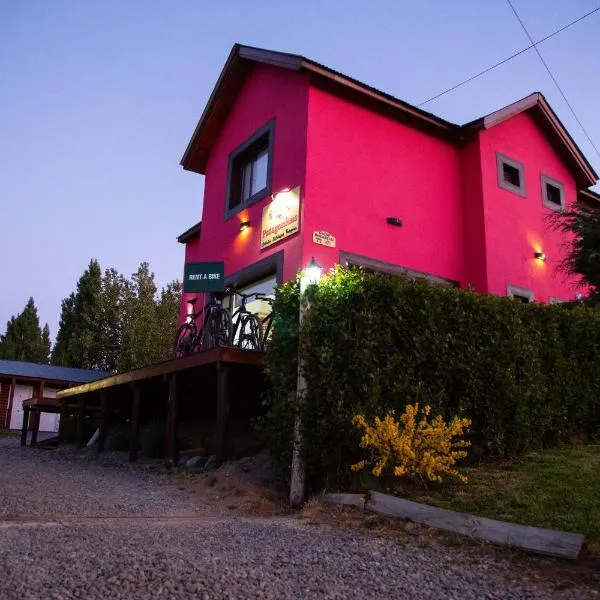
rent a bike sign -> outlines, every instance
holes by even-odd
[[[215,292],[224,290],[224,262],[196,262],[194,263],[186,263],[184,270],[184,292]]]

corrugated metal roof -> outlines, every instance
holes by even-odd
[[[0,376],[21,377],[70,382],[87,383],[113,374],[110,372],[57,366],[45,364],[39,364],[20,361],[0,360]]]

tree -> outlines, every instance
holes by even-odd
[[[162,288],[157,307],[157,324],[158,328],[156,342],[155,340],[160,358],[164,359],[171,358],[173,345],[179,323],[179,318],[182,294],[182,284],[177,279],[167,284],[166,288]]]
[[[550,222],[554,229],[569,235],[571,239],[568,244],[566,254],[559,265],[560,270],[572,276],[580,276],[580,283],[590,286],[591,295],[597,298],[600,294],[600,208],[592,207],[580,203],[574,205],[566,211],[555,212],[550,215]]]
[[[31,296],[20,314],[13,317],[8,321],[5,334],[0,337],[0,358],[41,363],[48,363],[50,352],[50,335],[47,323],[41,330],[38,315],[33,298]]]
[[[76,293],[63,301],[59,332],[57,336],[57,346],[53,358],[53,363],[67,366],[92,369],[99,368],[102,364],[101,346],[99,324],[101,320],[101,288],[102,280],[100,266],[97,260],[92,259],[87,268],[78,281]]]

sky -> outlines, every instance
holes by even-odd
[[[302,3],[272,0],[153,0],[61,0],[0,0],[0,334],[9,318],[22,310],[28,298],[34,296],[42,324],[48,322],[53,338],[57,332],[61,300],[70,294],[91,258],[130,276],[142,261],[149,261],[159,287],[182,276],[184,254],[175,237],[202,218],[203,176],[185,171],[178,164],[231,48],[236,42],[305,56],[416,105],[530,44],[506,0],[421,0],[417,3],[398,0],[306,0]],[[470,121],[536,91],[542,91],[595,169],[600,173],[600,159],[581,130],[532,49],[486,75],[422,107],[457,124]],[[596,106],[600,91],[599,11],[539,46],[541,51],[596,146],[600,149],[600,115]],[[600,0],[512,0],[535,41],[600,5]]]

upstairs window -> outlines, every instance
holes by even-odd
[[[542,195],[542,200],[545,207],[554,210],[565,210],[564,186],[562,183],[550,178],[545,175],[541,175]]]
[[[273,151],[274,121],[271,121],[231,153],[229,157],[227,197],[225,217],[229,218],[243,208],[255,203],[271,193],[271,182]]]
[[[517,301],[524,303],[532,303],[534,300],[534,295],[533,291],[522,287],[511,285],[509,284],[507,287],[507,296]]]
[[[497,153],[498,186],[502,188],[519,195],[525,198],[525,186],[524,165],[501,154]]]

